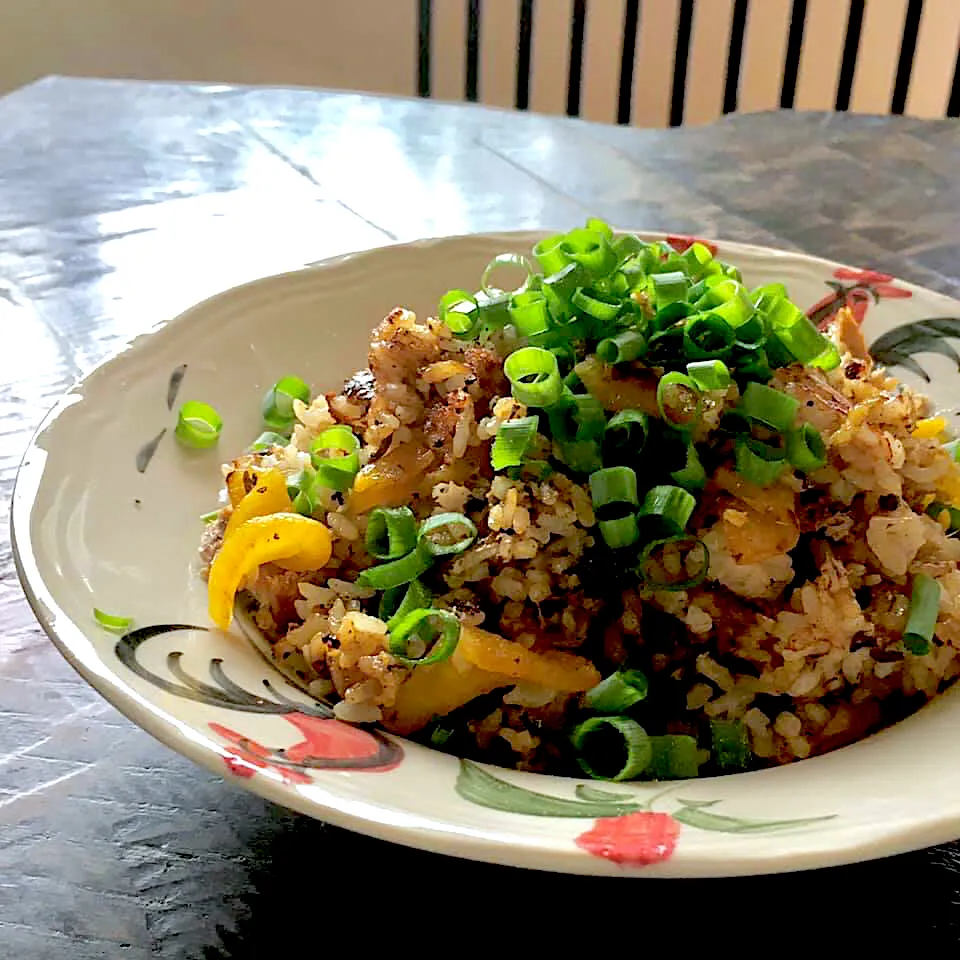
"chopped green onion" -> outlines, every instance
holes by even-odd
[[[650,737],[653,753],[651,762],[647,772],[650,778],[658,780],[696,778],[699,773],[699,762],[697,741],[693,737],[685,735],[664,735]]]
[[[701,417],[703,399],[701,390],[692,378],[678,372],[670,372],[661,377],[657,387],[656,398],[658,409],[663,420],[675,429],[686,430],[694,429]]]
[[[651,277],[653,286],[654,302],[658,311],[675,302],[683,302],[687,300],[690,286],[688,278],[681,270],[672,272],[655,274]]]
[[[217,520],[223,510],[220,509],[216,509],[201,515],[200,519],[202,523],[209,524]]]
[[[661,332],[672,326],[676,321],[686,318],[696,311],[689,303],[682,301],[676,301],[657,311],[651,323],[651,327],[654,331]]]
[[[609,241],[613,241],[613,230],[604,220],[597,218],[589,218],[586,223],[586,229],[602,234]]]
[[[606,299],[595,292],[589,293],[581,288],[575,291],[571,299],[572,304],[582,313],[602,323],[609,323],[616,319],[623,305],[620,300]]]
[[[584,699],[586,706],[600,713],[615,715],[621,714],[645,698],[648,692],[648,682],[645,674],[638,670],[623,670],[612,673],[585,694]]]
[[[309,386],[300,378],[290,374],[277,381],[265,394],[262,403],[262,415],[264,423],[275,430],[287,430],[294,425],[295,418],[293,404],[296,399],[309,404],[311,394]]]
[[[488,297],[495,297],[505,292],[515,296],[524,293],[530,286],[535,274],[532,266],[525,256],[514,253],[504,253],[493,258],[485,268],[481,276],[481,290]],[[492,285],[491,280],[494,273],[504,267],[517,267],[524,271],[525,277],[521,284],[514,289],[502,288]]]
[[[600,444],[595,440],[574,441],[558,442],[559,450],[559,459],[575,473],[590,473],[603,467]]]
[[[815,358],[809,361],[809,365],[827,371],[833,370],[841,364],[841,357],[837,346],[831,341],[827,340],[825,348],[822,353]]]
[[[696,506],[696,498],[686,490],[678,486],[660,485],[652,488],[647,492],[639,512],[639,517],[646,520],[645,526],[662,530],[672,535],[682,534]]]
[[[735,339],[734,346],[747,350],[754,350],[762,346],[767,341],[767,328],[761,315],[754,312],[749,319],[735,327]]]
[[[392,631],[397,624],[415,610],[429,608],[432,601],[432,595],[429,589],[422,584],[420,580],[415,579],[404,588],[403,586],[392,588],[384,592],[381,598],[378,612],[379,618],[387,623],[388,630]]]
[[[480,317],[480,326],[479,335],[488,334],[505,326],[510,321],[509,308],[512,299],[508,293],[490,297],[480,291],[476,295],[476,301],[478,305]]]
[[[615,364],[630,361],[642,356],[646,349],[646,340],[642,333],[635,330],[626,330],[613,337],[602,340],[597,344],[596,351],[597,356],[606,363]]]
[[[432,746],[438,749],[443,749],[447,744],[455,735],[455,730],[447,726],[442,725],[438,723],[430,733],[430,742]]]
[[[943,449],[956,461],[960,462],[960,439],[954,439],[943,444]]]
[[[491,450],[491,465],[495,471],[522,464],[526,453],[531,443],[537,434],[539,419],[534,415],[504,422],[499,425]]]
[[[509,308],[510,318],[520,335],[526,337],[532,337],[545,332],[549,329],[550,321],[546,296],[541,290],[528,290],[513,295]]]
[[[686,366],[687,375],[703,390],[726,390],[733,382],[728,366],[720,359],[710,359],[690,362]]]
[[[738,373],[741,377],[764,383],[770,380],[773,375],[766,350],[762,348],[751,349],[749,352],[738,355],[736,347],[732,353],[737,360]]]
[[[93,610],[94,620],[102,627],[113,632],[123,633],[131,627],[133,623],[132,618],[108,614],[101,610],[95,607]]]
[[[633,545],[639,538],[639,525],[635,514],[630,514],[612,519],[598,520],[597,525],[600,533],[606,545],[612,549],[618,549]]]
[[[902,637],[903,647],[914,655],[922,656],[929,653],[939,612],[941,589],[939,582],[926,574],[921,573],[915,575],[913,579],[911,599],[906,625]]]
[[[693,360],[717,358],[728,355],[735,340],[735,334],[731,326],[714,312],[697,314],[689,318],[684,325],[683,335],[684,351],[686,356]]]
[[[803,364],[807,364],[824,354],[829,341],[820,333],[812,322],[797,306],[787,299],[780,299],[771,306],[767,315],[773,333],[792,358]]]
[[[365,540],[366,550],[374,557],[381,560],[392,560],[401,558],[407,554],[415,547],[417,540],[417,525],[415,516],[410,508],[403,506],[391,508],[377,507],[369,513]]]
[[[317,476],[312,467],[308,466],[289,479],[287,483],[287,492],[291,499],[295,512],[307,516],[312,516],[317,506],[315,491]]]
[[[275,446],[286,447],[290,441],[286,435],[271,431],[266,431],[258,436],[254,442],[248,448],[248,452],[265,452],[271,449]]]
[[[384,590],[411,582],[429,569],[433,563],[433,557],[424,550],[414,549],[404,557],[363,570],[355,579],[358,585],[379,590]]]
[[[617,257],[604,233],[586,229],[576,229],[569,232],[563,240],[563,250],[569,259],[579,263],[584,267],[592,278],[598,279],[611,273],[617,267]]]
[[[675,535],[650,542],[643,550],[636,571],[650,589],[668,591],[685,590],[699,585],[705,579],[709,569],[709,551],[705,543],[698,538],[686,535]],[[656,567],[665,567],[662,553],[669,546],[675,546],[681,550],[680,561],[681,572],[688,575],[658,577]],[[689,570],[694,552],[699,552],[699,563],[694,565],[693,572]],[[691,547],[685,554],[681,551],[687,546]]]
[[[562,395],[563,385],[560,375],[556,356],[543,348],[529,346],[518,349],[508,356],[504,364],[504,372],[511,383],[513,396],[525,405],[535,407],[549,407],[556,403]]]
[[[804,423],[799,428],[788,433],[786,440],[786,456],[791,465],[805,473],[814,471],[824,466],[827,461],[825,443],[820,433],[809,423]]]
[[[310,453],[312,462],[317,472],[317,481],[324,486],[340,491],[349,490],[359,469],[360,442],[350,429],[342,424],[324,429],[310,444]]]
[[[394,624],[389,636],[389,652],[400,662],[412,667],[417,667],[442,662],[450,657],[458,645],[461,629],[460,620],[450,611],[431,608],[413,610],[402,619]],[[407,655],[411,636],[417,636],[417,629],[423,624],[439,631],[439,636],[429,649],[421,656],[412,658]],[[427,625],[423,621],[431,621]]]
[[[200,401],[187,401],[179,409],[175,435],[183,445],[198,449],[210,448],[216,444],[223,426],[222,418],[212,406]]]
[[[645,250],[647,245],[635,235],[628,234],[618,237],[612,241],[612,247],[619,263],[621,263]]]
[[[692,244],[679,258],[689,276],[694,277],[698,279],[706,273],[709,266],[713,261],[713,256],[708,247],[698,241]]]
[[[571,739],[581,768],[592,778],[601,780],[620,781],[635,779],[647,769],[652,758],[652,749],[649,738],[643,728],[632,719],[622,716],[590,717],[574,729]]]
[[[433,515],[422,522],[417,536],[418,549],[433,557],[447,556],[462,553],[473,543],[477,536],[477,528],[469,518],[460,513],[448,512]]]
[[[648,416],[639,410],[626,409],[617,413],[606,423],[603,439],[603,454],[605,461],[615,464],[632,463],[638,460],[646,443],[648,432]]]
[[[800,403],[793,397],[779,390],[754,382],[749,382],[738,405],[738,409],[742,414],[779,432],[786,432],[792,428]]]
[[[928,515],[939,523],[943,523],[942,518],[945,511],[947,515],[947,519],[946,528],[952,532],[960,529],[960,510],[956,507],[946,504],[940,501],[934,501],[927,507],[926,512]]]
[[[602,406],[597,399],[588,393],[576,394],[565,388],[560,401],[548,410],[548,417],[551,433],[554,439],[561,444],[595,440],[603,434],[606,426],[606,416]]]
[[[751,763],[751,752],[747,729],[741,721],[712,720],[711,725],[712,749],[715,761],[721,770],[745,770]]]
[[[694,445],[690,443],[686,446],[685,463],[683,467],[670,473],[671,479],[678,485],[688,490],[701,490],[706,484],[707,477]]]
[[[481,311],[476,298],[465,290],[455,289],[447,292],[440,300],[438,314],[441,321],[458,337],[469,338],[478,328],[481,315]]]
[[[613,504],[628,504],[635,507],[638,503],[637,478],[634,470],[626,466],[613,466],[596,471],[589,477],[589,484],[593,506],[596,511]]]
[[[735,468],[737,473],[746,480],[762,487],[768,486],[776,480],[787,466],[787,462],[784,451],[745,435],[740,435],[735,438]]]
[[[556,275],[571,263],[571,259],[566,252],[564,246],[565,235],[559,234],[539,241],[533,248],[533,255],[539,262],[545,275]]]

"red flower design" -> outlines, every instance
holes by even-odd
[[[708,248],[712,255],[716,256],[718,249],[717,245],[713,242],[692,236],[686,235],[670,235],[666,237],[667,243],[675,249],[679,254],[685,252],[693,243],[698,242],[702,244]]]
[[[235,750],[224,755],[224,762],[230,772],[238,776],[246,778],[252,777],[257,769],[272,769],[280,774],[284,782],[303,784],[312,782],[310,777],[300,770],[290,768],[270,761],[273,751],[256,741],[218,723],[212,722],[208,724],[213,732],[236,746]]]
[[[296,712],[288,714],[284,717],[303,734],[305,739],[287,749],[284,754],[290,761],[299,762],[312,759],[355,759],[372,758],[378,753],[379,745],[376,739],[366,730],[337,720],[317,717]]]
[[[593,855],[603,857],[622,864],[647,865],[662,862],[672,857],[681,828],[679,823],[669,814],[653,812],[637,812],[618,817],[602,818],[595,821],[594,827],[576,838],[576,844]]]
[[[819,329],[825,330],[840,309],[844,307],[850,308],[857,323],[863,324],[869,304],[882,299],[903,299],[912,297],[912,291],[893,285],[893,276],[878,271],[839,267],[833,273],[834,279],[846,283],[830,283],[835,290],[807,310],[807,316],[816,323]]]

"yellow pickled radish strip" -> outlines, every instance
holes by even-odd
[[[254,486],[258,478],[258,472],[250,468],[238,468],[231,471],[226,478],[226,485],[231,505],[235,508],[244,498],[248,493],[246,481],[248,477]]]
[[[922,419],[918,421],[912,433],[913,437],[919,439],[937,439],[946,429],[946,421],[944,417],[935,417]]]
[[[411,443],[399,446],[361,469],[354,480],[347,504],[353,514],[364,514],[377,506],[393,506],[407,503],[434,459],[430,450]]]
[[[584,692],[599,683],[601,676],[592,663],[582,657],[559,651],[535,652],[492,633],[470,626],[463,626],[457,650],[462,658],[482,670],[563,692]]]
[[[238,527],[248,520],[277,513],[293,512],[293,506],[287,491],[286,479],[280,470],[274,468],[258,474],[256,484],[235,506],[225,530],[224,538],[229,538]]]
[[[333,549],[329,530],[316,520],[293,513],[280,513],[250,519],[241,524],[223,544],[211,565],[208,584],[209,615],[216,625],[225,629],[230,625],[236,593],[245,579],[261,565],[270,562],[285,563],[289,570],[294,562],[299,570],[313,570],[322,568],[329,560]]]

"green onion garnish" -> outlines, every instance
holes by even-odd
[[[756,382],[749,382],[738,405],[739,412],[753,420],[761,423],[779,432],[785,432],[792,428],[800,403],[793,397],[780,391]]]
[[[108,630],[114,632],[122,633],[129,629],[133,623],[132,618],[107,614],[103,611],[95,607],[93,610],[94,619],[99,625]]]
[[[686,366],[687,375],[703,390],[726,390],[733,382],[729,369],[723,361],[718,359],[710,359],[690,362]]]
[[[265,394],[262,403],[262,415],[264,423],[275,430],[287,430],[293,426],[295,419],[293,400],[298,399],[305,403],[309,403],[311,395],[309,386],[300,378],[294,375],[288,375],[277,381]]]
[[[432,557],[447,556],[462,553],[473,543],[477,536],[477,528],[469,518],[460,513],[448,512],[434,515],[423,521],[418,532],[418,549]]]
[[[597,356],[606,363],[616,364],[633,360],[643,355],[646,349],[646,340],[642,333],[635,330],[626,330],[613,337],[602,340],[597,344],[596,351]]]
[[[621,714],[646,697],[648,692],[648,682],[644,673],[638,670],[623,670],[612,673],[584,695],[585,705],[600,713],[614,715]]]
[[[825,338],[826,344],[825,348],[822,353],[815,358],[809,361],[809,365],[827,371],[833,370],[840,365],[841,357],[838,349],[833,342]]]
[[[914,576],[911,599],[907,621],[902,637],[903,647],[914,655],[923,656],[929,652],[938,616],[941,596],[941,587],[938,581],[926,574],[921,573]]]
[[[698,279],[706,274],[713,261],[713,255],[706,246],[698,241],[694,243],[678,258],[689,276],[694,277]]]
[[[624,504],[630,506],[638,505],[637,480],[635,471],[628,466],[613,466],[596,471],[589,477],[589,484],[594,511],[602,511],[605,507]]]
[[[617,549],[630,546],[639,539],[639,525],[635,514],[630,513],[613,519],[598,520],[597,525],[600,533],[606,545],[612,549]]]
[[[513,396],[525,405],[535,407],[550,407],[559,400],[563,391],[563,384],[560,375],[556,356],[549,351],[538,347],[522,347],[508,356],[504,364],[504,373],[511,382]]]
[[[709,551],[705,543],[698,538],[687,535],[675,535],[661,539],[655,540],[647,544],[641,554],[637,569],[638,574],[650,589],[672,591],[689,589],[699,585],[705,579],[709,569]],[[654,565],[664,566],[662,555],[668,546],[676,546],[680,551],[681,573],[674,577],[669,576],[663,577],[655,575]],[[690,558],[696,553],[700,555],[692,572],[690,572]]]
[[[408,583],[427,571],[433,565],[433,557],[424,550],[414,549],[404,557],[365,569],[357,577],[356,581],[358,585],[379,590],[384,590]]]
[[[809,423],[805,423],[799,428],[788,433],[786,440],[786,456],[791,465],[805,473],[814,471],[824,466],[827,460],[825,443],[820,433]]]
[[[248,448],[248,452],[265,452],[272,449],[275,446],[286,447],[290,441],[288,436],[272,431],[267,431],[260,434],[252,444]]]
[[[701,490],[706,484],[707,477],[694,445],[690,443],[686,446],[685,463],[683,467],[670,473],[671,479],[678,485],[688,490]]]
[[[540,240],[533,248],[533,255],[539,262],[546,276],[556,275],[572,262],[564,247],[565,235],[559,234]]]
[[[581,768],[592,778],[601,780],[620,781],[635,779],[647,769],[652,758],[652,749],[649,738],[643,728],[630,718],[619,716],[590,717],[574,729],[571,738]]]
[[[689,285],[688,277],[681,271],[655,274],[651,277],[653,288],[654,302],[658,312],[671,303],[684,301],[688,299]]]
[[[494,297],[504,292],[509,293],[514,296],[524,293],[529,287],[535,276],[532,264],[524,256],[514,253],[503,253],[493,258],[485,268],[481,276],[480,286],[483,293],[489,297]],[[517,267],[525,272],[524,281],[514,289],[495,287],[491,282],[494,273],[502,269],[504,267]]]
[[[747,769],[751,760],[751,750],[747,730],[743,723],[738,720],[728,721],[714,719],[711,723],[711,734],[713,755],[718,766],[725,771]]]
[[[683,331],[684,355],[692,360],[717,358],[728,356],[735,340],[734,329],[714,311],[694,315],[686,320]]]
[[[548,410],[548,418],[552,437],[562,445],[577,441],[590,441],[600,437],[604,432],[606,425],[606,416],[601,404],[589,393],[575,394],[565,387],[560,401]]]
[[[661,530],[672,536],[683,533],[696,505],[696,498],[686,490],[678,486],[660,485],[652,488],[647,492],[643,503],[639,511],[639,517],[644,521],[644,525],[653,529]]]
[[[954,460],[960,462],[960,439],[955,439],[947,442],[942,445],[945,452],[949,453]]]
[[[538,430],[538,417],[534,415],[504,422],[498,428],[491,449],[491,465],[495,471],[522,464],[526,453]]]
[[[315,485],[317,481],[317,476],[311,465],[287,480],[287,492],[290,497],[295,511],[301,515],[312,516],[317,506],[315,491]]]
[[[648,432],[648,416],[641,411],[628,409],[618,412],[606,423],[602,444],[603,456],[605,461],[612,464],[635,463],[639,458],[646,443]]]
[[[382,594],[378,611],[379,618],[387,623],[388,631],[392,629],[407,616],[415,610],[429,608],[432,601],[432,595],[429,589],[423,585],[420,580],[414,579],[406,587],[402,586],[389,589]]]
[[[394,625],[389,636],[389,652],[400,662],[412,667],[425,666],[446,660],[454,653],[459,641],[461,626],[457,617],[449,611],[432,608],[415,609]],[[410,638],[416,635],[422,624],[440,633],[430,648],[421,657],[411,658],[407,655]]]
[[[647,773],[653,779],[659,780],[696,778],[699,773],[699,762],[697,742],[693,737],[685,735],[664,735],[650,737],[653,754]]]
[[[590,293],[581,288],[575,291],[571,299],[572,304],[582,313],[602,323],[609,323],[616,319],[620,312],[622,305],[621,300],[607,299],[595,292]]]
[[[740,435],[735,438],[735,468],[737,473],[746,480],[762,487],[769,486],[780,476],[788,464],[783,450],[746,435]]]
[[[795,304],[784,298],[776,301],[770,308],[767,315],[773,334],[794,360],[803,364],[809,364],[824,353],[829,341],[820,333],[812,322]]]
[[[175,435],[182,444],[191,448],[202,449],[211,447],[216,444],[223,426],[222,418],[212,406],[200,401],[187,401],[179,409]]]
[[[391,508],[377,507],[369,513],[365,540],[366,550],[374,557],[381,560],[394,560],[403,557],[415,547],[417,540],[417,525],[415,516],[410,508],[404,506]]]
[[[532,337],[547,331],[551,325],[546,296],[541,290],[528,290],[513,295],[509,308],[510,318],[520,335],[526,337]]]
[[[310,444],[310,452],[313,465],[316,469],[318,482],[325,486],[338,491],[349,490],[359,469],[360,442],[350,429],[342,424],[324,429]]]
[[[960,528],[960,510],[956,507],[946,504],[940,501],[933,501],[926,509],[927,514],[939,523],[945,511],[948,518],[947,528],[952,532]]]
[[[669,425],[677,429],[687,431],[692,430],[700,420],[703,400],[701,390],[692,378],[679,372],[671,372],[663,375],[658,383],[656,395],[657,406],[661,417]]]
[[[476,298],[465,290],[455,289],[447,292],[440,300],[438,314],[441,321],[457,336],[466,339],[473,335],[479,327],[481,311]]]
[[[603,467],[600,444],[595,440],[559,442],[560,460],[572,471],[578,473],[590,473]]]
[[[221,513],[221,509],[216,509],[201,515],[200,518],[201,522],[205,524],[209,524],[217,520]]]
[[[611,246],[608,238],[604,233],[588,229],[576,229],[567,233],[563,240],[563,249],[569,259],[581,264],[593,279],[598,279],[606,276],[614,270],[617,264],[617,256]]]

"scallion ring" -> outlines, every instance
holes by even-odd
[[[563,387],[556,356],[543,348],[530,346],[518,349],[509,355],[504,364],[504,372],[511,383],[513,396],[522,403],[534,407],[549,407],[556,403],[562,395]]]
[[[653,286],[654,302],[658,311],[673,303],[687,301],[690,287],[688,277],[681,271],[672,271],[674,272],[653,274],[651,278]]]
[[[416,579],[405,586],[401,586],[389,589],[383,593],[378,610],[379,618],[387,623],[387,629],[391,630],[408,615],[416,610],[429,608],[432,601],[432,595],[429,589],[423,585],[420,580]]]
[[[574,729],[571,738],[581,768],[593,779],[615,781],[623,781],[637,778],[646,770],[652,760],[652,749],[649,738],[643,728],[632,719],[622,716],[599,716],[589,718]]]
[[[545,275],[554,275],[558,273],[572,262],[564,248],[565,235],[559,234],[539,241],[533,248],[533,254],[540,264]]]
[[[702,313],[689,317],[685,323],[683,332],[684,352],[686,357],[692,360],[719,358],[729,355],[735,339],[734,329],[714,311]]]
[[[638,517],[645,528],[653,532],[651,539],[658,535],[656,531],[663,531],[659,535],[671,536],[680,534],[684,531],[696,505],[696,498],[682,487],[670,485],[658,485],[648,490],[638,513]]]
[[[275,430],[288,430],[295,422],[294,401],[299,400],[306,404],[310,401],[311,394],[309,386],[300,378],[294,375],[287,375],[278,380],[265,394],[262,401],[262,417],[265,424]]]
[[[313,465],[316,469],[318,482],[337,491],[349,490],[359,469],[360,441],[346,425],[337,425],[324,430],[310,443],[310,452]]]
[[[493,258],[485,268],[481,276],[480,286],[483,293],[490,297],[494,297],[505,292],[515,296],[524,293],[530,286],[535,274],[532,264],[524,256],[514,253],[503,253]],[[491,281],[495,272],[499,272],[508,267],[518,268],[526,274],[520,284],[514,288],[494,286]]]
[[[589,708],[603,714],[618,715],[629,709],[637,703],[646,698],[648,691],[648,681],[646,676],[641,670],[619,670],[609,675],[584,695],[584,703]]]
[[[713,720],[710,725],[711,729],[712,751],[714,759],[720,769],[726,771],[746,769],[750,765],[752,754],[747,729],[741,720]]]
[[[440,300],[438,312],[439,318],[457,337],[467,339],[474,335],[478,329],[481,317],[481,310],[476,298],[465,290],[456,289],[448,291]]]
[[[433,557],[448,556],[462,553],[475,541],[478,531],[473,522],[463,514],[454,512],[446,512],[431,516],[422,522],[418,534],[418,549]]]
[[[687,375],[704,391],[716,390],[726,390],[732,385],[733,379],[727,366],[721,359],[711,359],[690,362],[686,366]]]
[[[248,448],[248,452],[265,452],[270,450],[275,446],[286,447],[289,443],[289,437],[274,431],[267,431],[260,434],[252,444]]]
[[[550,318],[546,296],[541,290],[528,290],[521,293],[517,293],[512,296],[509,311],[510,318],[520,335],[524,337],[533,337],[545,332],[550,328]]]
[[[691,377],[677,372],[670,372],[661,377],[657,387],[656,398],[657,406],[661,417],[668,425],[680,430],[693,430],[699,422],[701,416],[703,400],[701,389]]]
[[[826,464],[827,460],[825,443],[821,435],[811,423],[804,423],[797,429],[787,434],[786,443],[786,456],[791,465],[805,473],[811,472],[821,468]]]
[[[179,408],[175,436],[185,446],[197,449],[205,449],[216,445],[223,426],[223,421],[218,412],[210,405],[200,401],[187,401]]]
[[[450,611],[432,608],[414,609],[400,620],[395,622],[389,636],[389,652],[403,664],[413,667],[424,666],[448,660],[458,645],[461,629],[460,620]],[[438,635],[431,647],[420,656],[412,658],[408,656],[409,640],[424,626],[429,626],[437,631]]]
[[[920,657],[929,653],[938,617],[941,594],[941,587],[938,581],[926,574],[920,573],[914,576],[909,610],[906,624],[902,637],[903,648]]]
[[[622,308],[621,300],[608,299],[595,291],[589,292],[581,288],[574,292],[571,302],[580,312],[601,323],[612,323],[618,316]]]
[[[95,621],[102,627],[112,632],[123,633],[127,631],[133,624],[133,619],[129,617],[117,616],[106,613],[98,608],[94,607],[93,614]]]
[[[763,424],[778,432],[785,433],[791,429],[799,409],[799,402],[792,396],[781,391],[756,382],[749,382],[738,405],[738,411],[752,420]]]
[[[604,233],[587,229],[575,229],[565,235],[562,245],[563,251],[570,259],[581,264],[594,280],[605,277],[617,267],[617,256],[611,247],[609,239]]]
[[[415,516],[410,508],[403,506],[394,508],[376,507],[369,513],[365,540],[367,552],[376,558],[382,560],[395,560],[406,555],[415,547],[417,540],[417,525]]]
[[[425,573],[433,564],[433,558],[427,551],[416,548],[403,557],[365,569],[356,577],[356,584],[378,590],[385,590],[408,583]]]
[[[669,735],[651,736],[650,740],[653,754],[647,775],[653,780],[690,779],[697,777],[699,773],[699,751],[696,739],[691,735]]]
[[[735,438],[735,471],[744,479],[758,486],[764,487],[770,485],[780,476],[787,465],[785,451],[774,446],[746,435],[740,435]]]
[[[648,437],[648,416],[639,410],[627,409],[618,412],[606,422],[602,444],[604,460],[612,465],[636,463],[642,453]]]
[[[671,479],[678,485],[688,490],[702,490],[706,483],[707,477],[694,445],[690,442],[686,447],[684,466],[670,473]]]
[[[491,465],[495,471],[521,465],[528,450],[537,434],[539,419],[534,415],[500,423],[491,448]]]
[[[626,362],[636,359],[644,354],[646,350],[646,338],[637,330],[626,330],[610,338],[602,340],[597,344],[596,351],[597,356],[606,363],[615,364]]]

